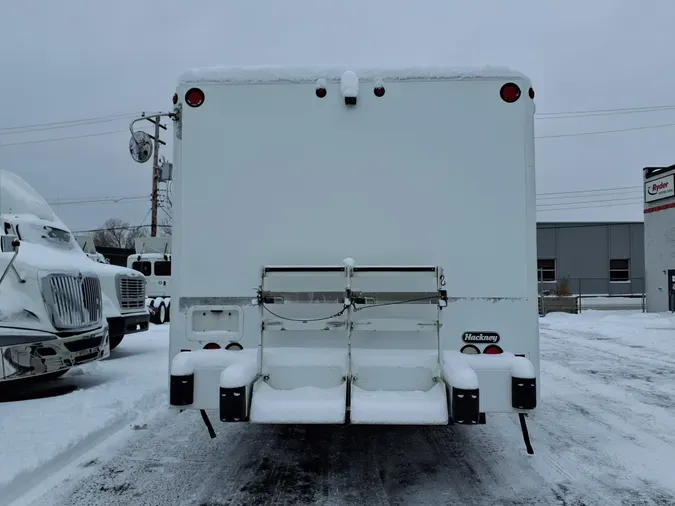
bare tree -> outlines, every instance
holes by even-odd
[[[94,233],[94,242],[96,246],[121,248],[134,249],[134,239],[147,236],[147,230],[140,227],[133,227],[128,223],[116,218],[112,218],[105,221],[102,227]]]
[[[158,235],[167,236],[172,236],[172,219],[166,216],[160,220],[159,225]]]

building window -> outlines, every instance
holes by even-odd
[[[556,263],[555,259],[538,259],[538,282],[556,282]]]
[[[630,281],[630,263],[629,259],[610,259],[610,282],[625,282]]]

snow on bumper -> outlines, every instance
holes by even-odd
[[[106,358],[110,355],[108,327],[105,326],[94,331],[67,338],[60,338],[52,334],[34,333],[27,333],[0,336],[0,370],[0,380],[4,381],[28,378],[61,371],[82,364]]]
[[[508,353],[496,355],[469,355],[454,351],[446,351],[444,355],[444,378],[448,387],[450,398],[451,417],[458,423],[481,423],[481,413],[492,412],[502,412],[532,410],[536,408],[537,394],[535,368],[527,358]]]
[[[383,358],[381,349],[376,355],[355,357],[353,367],[354,376],[351,383],[327,380],[335,366],[324,352],[323,360],[311,364],[306,353],[296,354],[294,363],[266,364],[274,369],[277,380],[282,375],[285,383],[294,385],[291,392],[282,387],[274,392],[279,402],[269,402],[271,409],[283,400],[283,405],[290,404],[284,395],[302,394],[303,403],[295,402],[297,406],[308,404],[315,412],[318,405],[327,400],[333,390],[343,398],[346,390],[351,388],[351,423],[404,423],[407,418],[400,417],[401,403],[406,404],[405,410],[415,408],[409,401],[424,394],[425,405],[433,402],[436,407],[432,418],[430,409],[418,409],[416,423],[443,423],[439,416],[461,424],[484,423],[484,414],[490,412],[522,412],[534,409],[537,403],[535,368],[527,358],[507,353],[499,355],[468,355],[452,351],[444,352],[441,377],[431,391],[420,383],[421,369],[437,370],[438,364],[433,353],[418,352],[412,357],[407,353],[405,363],[395,363],[394,355]],[[267,377],[259,379],[257,367],[257,357],[255,351],[197,350],[177,354],[171,364],[170,403],[173,407],[220,410],[221,420],[231,422],[252,420],[279,423],[290,423],[283,409],[274,409],[274,417],[259,414],[265,391]],[[300,386],[302,374],[325,377],[319,383],[325,383],[324,388],[314,388],[323,393],[319,396],[307,394]],[[345,402],[333,402],[342,410],[340,416],[334,415],[328,420],[319,419],[314,415],[303,418],[315,423],[345,423]],[[375,401],[385,405],[384,400],[391,400],[386,408],[396,411],[395,415],[378,413],[379,418],[360,416],[361,411],[373,411]],[[368,391],[363,391],[354,383],[363,380],[369,381]],[[402,395],[392,395],[392,390],[401,390]],[[380,384],[387,378],[393,383],[385,385]],[[274,359],[288,358],[286,352]],[[291,418],[301,417],[295,409]]]

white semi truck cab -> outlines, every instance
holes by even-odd
[[[107,322],[110,336],[110,350],[116,348],[127,334],[147,331],[149,327],[149,315],[145,305],[145,287],[146,281],[143,276],[134,270],[93,261],[86,255],[68,228],[56,215],[40,194],[21,177],[9,171],[0,170],[0,184],[3,194],[8,194],[8,199],[0,204],[8,222],[12,225],[22,243],[30,243],[57,252],[61,255],[69,255],[78,265],[83,261],[89,270],[96,273],[101,285],[103,301],[103,315]]]
[[[171,283],[171,236],[162,236],[160,237],[144,237],[135,239],[135,254],[129,256],[127,260],[128,267],[143,274],[147,280],[146,299],[146,304],[150,317],[150,322],[159,325],[170,322],[170,309],[171,299],[170,295]]]
[[[40,202],[33,202],[15,188],[11,188],[11,177],[5,171],[0,176],[0,201],[4,209],[30,208],[32,212],[26,216],[0,212],[0,359],[0,389],[10,388],[28,379],[50,379],[60,376],[75,366],[107,358],[110,353],[108,327],[103,315],[103,302],[100,282],[92,263],[85,258],[74,258],[65,252],[40,244],[19,241],[18,234],[19,221],[26,228],[32,217],[47,212]],[[49,241],[60,244],[63,238],[58,232],[44,227],[40,233]]]
[[[186,71],[179,79],[172,112],[154,115],[174,120],[172,293],[175,303],[170,335],[170,405],[177,409],[199,409],[212,437],[216,437],[205,410],[218,410],[222,422],[309,424],[406,424],[410,425],[483,424],[492,412],[518,414],[528,452],[532,452],[525,421],[539,403],[539,337],[537,302],[534,138],[534,92],[527,76],[505,68],[456,69],[445,67],[373,68],[337,67],[301,68],[259,67],[245,68],[203,68]],[[152,142],[132,125],[131,154],[139,163],[148,160]]]

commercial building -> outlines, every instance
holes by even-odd
[[[539,222],[537,236],[539,288],[541,293],[554,292],[564,283],[570,293],[577,295],[632,296],[642,296],[645,290],[645,271],[644,224],[640,222],[579,222],[557,223]]]
[[[675,311],[675,165],[668,167],[648,167],[643,169],[644,187],[644,226],[645,248],[646,293],[646,304],[647,312],[654,312]]]

